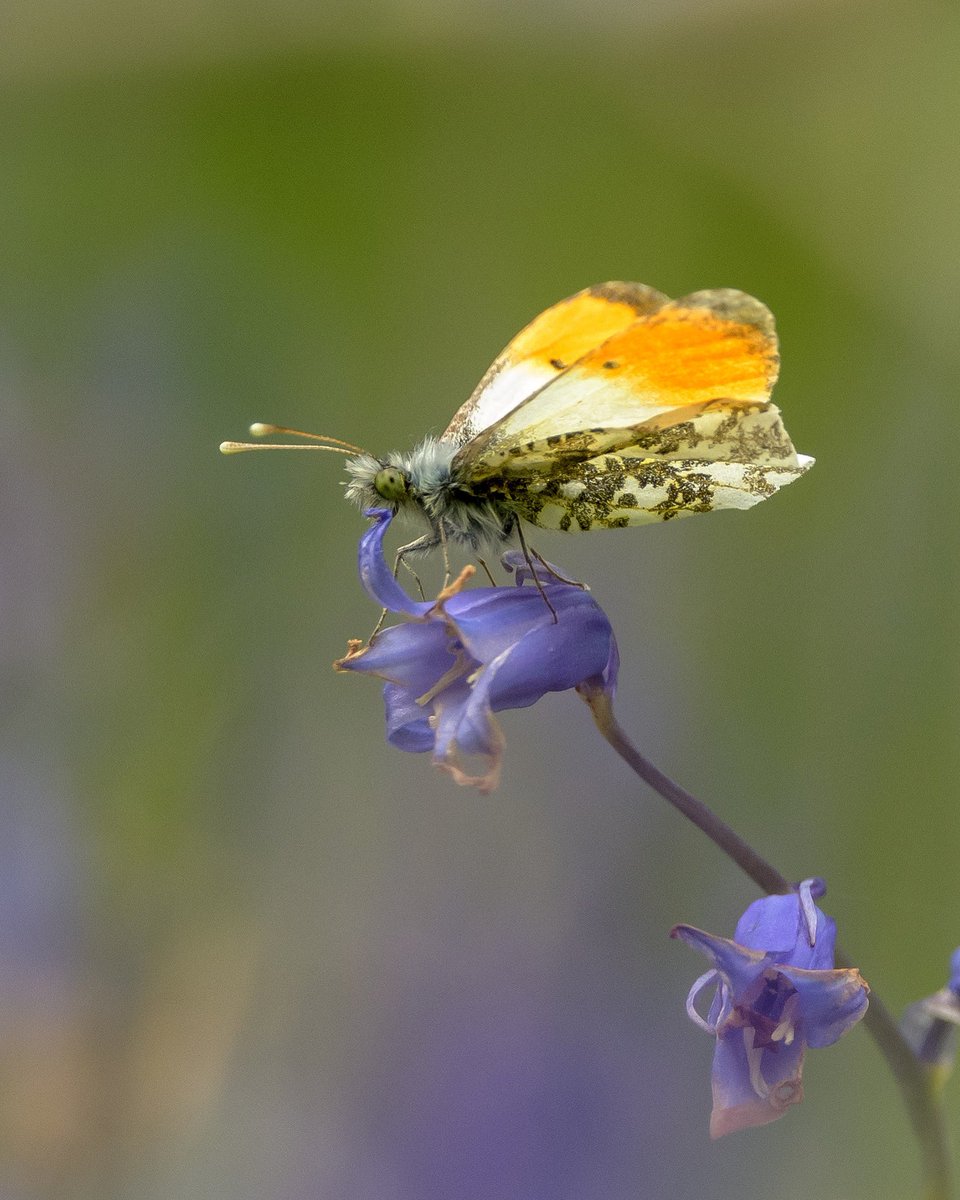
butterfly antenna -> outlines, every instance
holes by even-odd
[[[343,447],[354,453],[366,453],[363,449],[343,440],[327,435],[320,435],[278,425],[259,423],[254,423],[250,428],[251,435],[258,438],[276,434],[290,435],[333,444]]]
[[[249,427],[251,435],[258,438],[278,434],[308,438],[313,444],[259,443],[225,441],[220,446],[221,453],[228,454],[257,450],[324,450],[337,453],[350,457],[357,454],[366,454],[363,449],[343,440],[327,435],[319,435],[286,427],[256,422]]]

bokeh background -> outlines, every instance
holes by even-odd
[[[705,963],[666,935],[679,919],[727,933],[756,889],[621,767],[572,693],[505,717],[507,759],[500,791],[482,798],[385,744],[377,686],[331,673],[330,662],[376,619],[354,576],[361,517],[345,505],[334,456],[219,457],[215,447],[257,419],[302,425],[384,451],[441,430],[497,351],[528,318],[560,297],[603,278],[638,278],[672,294],[728,284],[759,294],[778,314],[784,365],[777,396],[799,448],[819,458],[811,475],[759,509],[623,533],[537,536],[539,549],[591,584],[616,625],[622,650],[621,720],[658,763],[713,804],[791,877],[824,874],[848,951],[894,1010],[940,986],[960,935],[955,888],[960,843],[957,512],[958,14],[954,4],[691,0],[298,2],[5,0],[0,41],[0,592],[4,709],[0,781],[0,1195],[4,1200],[205,1197],[233,1200],[601,1200],[765,1196],[776,1190],[841,1200],[915,1195],[918,1161],[896,1090],[865,1030],[807,1058],[807,1102],[774,1127],[708,1142],[710,1040],[686,1021],[682,1000]]]

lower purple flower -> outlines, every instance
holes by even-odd
[[[678,924],[670,934],[701,950],[714,966],[694,983],[687,1000],[687,1013],[697,1025],[716,1037],[712,1076],[713,1100],[710,1129],[712,1138],[776,1120],[792,1105],[802,1101],[802,1071],[805,1048],[830,1045],[865,1015],[869,988],[856,969],[833,969],[836,925],[813,902],[826,892],[821,879],[803,881],[795,894],[768,896],[751,904],[737,923],[734,941]],[[700,992],[715,983],[717,987],[706,1019],[694,1007]]]
[[[586,590],[538,571],[543,594],[532,579],[532,571],[520,554],[507,554],[503,561],[516,573],[516,587],[449,588],[436,602],[413,602],[401,588],[383,557],[383,540],[393,515],[389,510],[369,510],[374,523],[359,541],[359,568],[362,587],[379,606],[410,619],[377,634],[366,647],[352,650],[335,664],[336,669],[372,674],[383,678],[388,742],[406,751],[432,752],[434,762],[459,782],[490,791],[498,782],[505,739],[493,713],[532,705],[548,692],[572,689],[614,691],[618,667],[617,645],[607,616]]]

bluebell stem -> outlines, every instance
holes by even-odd
[[[711,959],[714,966],[693,984],[686,1004],[689,1017],[716,1039],[712,1072],[713,1098],[710,1131],[714,1138],[745,1128],[773,1122],[804,1097],[801,1082],[805,1049],[833,1044],[866,1013],[868,987],[856,969],[834,969],[835,924],[813,901],[826,891],[821,880],[805,880],[794,894],[769,896],[753,902],[741,916],[732,941],[681,923],[670,934],[697,948]],[[707,1018],[697,1012],[696,1001],[703,989],[716,986]]]

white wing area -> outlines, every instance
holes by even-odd
[[[462,443],[507,415],[542,388],[556,379],[560,371],[547,360],[532,358],[514,362],[498,362],[488,371],[481,388],[468,403],[470,412],[466,415],[461,408],[440,440],[455,440]]]
[[[456,413],[441,438],[461,445],[500,421],[541,389],[550,384],[586,354],[645,315],[656,311],[668,302],[668,297],[644,284],[613,281],[590,287],[563,300],[541,313],[513,338],[487,371],[470,397]]]

